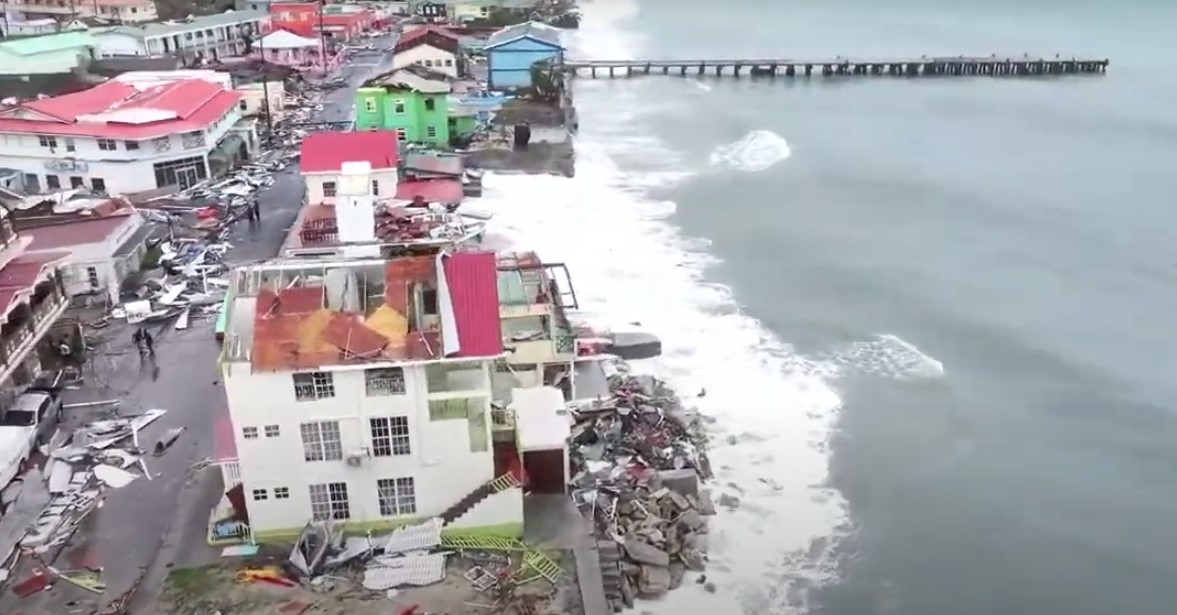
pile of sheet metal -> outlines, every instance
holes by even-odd
[[[47,458],[44,469],[32,468],[21,480],[15,481],[4,490],[5,515],[0,519],[0,561],[5,562],[0,572],[0,581],[5,580],[23,554],[36,555],[49,564],[46,569],[56,576],[58,571],[51,565],[54,558],[46,555],[67,542],[88,515],[99,506],[107,490],[123,487],[140,477],[152,478],[144,461],[145,451],[140,447],[139,432],[165,414],[165,410],[153,409],[139,415],[119,417],[91,422],[69,434],[59,430],[43,451]],[[72,577],[66,580],[101,594],[100,583]]]
[[[687,570],[704,570],[707,548],[707,516],[716,513],[710,494],[700,487],[700,482],[713,476],[706,452],[707,439],[697,411],[684,406],[676,394],[664,383],[650,376],[635,376],[622,369],[609,375],[609,397],[570,406],[577,421],[569,444],[573,474],[573,498],[581,512],[592,521],[596,530],[606,594],[615,607],[632,606],[636,597],[657,597],[680,585]]]
[[[368,590],[385,591],[399,587],[429,585],[440,582],[446,578],[446,557],[449,553],[440,550],[442,522],[441,518],[433,518],[416,525],[401,527],[384,536],[362,536],[344,537],[341,526],[330,520],[308,523],[291,551],[289,563],[304,579],[312,583],[322,575],[329,575],[342,568],[362,566],[362,585]]]

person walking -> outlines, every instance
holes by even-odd
[[[150,356],[155,357],[154,346],[154,342],[153,338],[150,333],[144,330],[143,333],[143,341]]]
[[[143,345],[143,336],[144,332],[142,328],[137,328],[132,336],[132,340],[136,348],[140,355],[142,355],[144,350]]]

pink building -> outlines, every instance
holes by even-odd
[[[278,29],[271,32],[260,39],[254,46],[254,55],[274,64],[300,69],[322,69],[324,65],[324,44],[320,39],[304,37],[285,30]],[[338,63],[338,56],[328,53],[326,57],[326,64],[329,69]]]

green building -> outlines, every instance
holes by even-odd
[[[451,136],[448,100],[450,82],[448,76],[417,66],[409,66],[370,80],[357,90],[355,129],[359,130],[372,129],[396,130],[402,142],[445,146],[449,144]]]

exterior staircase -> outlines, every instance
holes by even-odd
[[[521,486],[520,481],[513,475],[508,473],[482,484],[440,515],[444,527],[463,516],[479,503],[491,496],[509,489]]]

